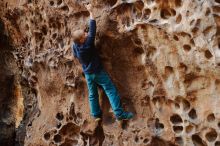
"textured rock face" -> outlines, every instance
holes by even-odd
[[[6,36],[5,27],[1,19],[0,20],[0,69],[1,67],[0,74],[0,110],[1,108],[0,115],[0,144],[5,146],[10,145],[8,146],[14,145],[15,133],[15,129],[19,124],[22,118],[23,108],[23,98],[21,92],[21,86],[20,86],[18,81],[19,79],[18,70],[13,54],[14,49],[11,44],[10,38]]]
[[[84,1],[72,0],[52,0],[48,1],[40,0],[3,1],[1,3],[0,15],[5,27],[6,35],[12,39],[11,45],[15,48],[11,50],[14,56],[9,62],[16,62],[18,67],[12,66],[15,71],[13,74],[20,74],[19,83],[14,83],[6,84],[2,84],[7,90],[9,86],[17,86],[16,91],[10,90],[3,92],[11,94],[15,92],[19,100],[11,100],[15,103],[6,102],[6,105],[20,112],[12,112],[11,117],[18,117],[11,120],[12,134],[15,128],[15,122],[19,123],[23,113],[23,104],[19,104],[24,99],[24,113],[23,120],[18,128],[16,135],[16,144],[31,146],[42,145],[59,146],[80,145],[109,145],[130,146],[137,145],[162,146],[169,145],[192,146],[220,146],[220,140],[220,20],[220,0],[214,0],[121,0],[97,0],[91,1],[94,7],[94,11],[97,18],[97,31],[96,44],[105,67],[119,91],[124,109],[135,112],[134,119],[119,126],[116,122],[106,96],[100,88],[100,102],[104,115],[102,125],[95,125],[89,115],[88,98],[86,82],[82,72],[81,66],[73,56],[71,48],[72,41],[71,32],[77,29],[86,27],[89,14],[83,6]],[[7,48],[7,44],[1,43],[2,48]],[[5,99],[11,95],[0,95]],[[6,82],[3,77],[0,81]],[[2,74],[7,75],[7,70]],[[9,115],[6,119],[10,119]]]

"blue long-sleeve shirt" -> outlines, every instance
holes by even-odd
[[[78,44],[74,43],[73,46],[73,52],[74,56],[78,58],[79,61],[82,65],[84,73],[95,73],[99,72],[102,68],[101,60],[100,59],[97,52],[94,41],[95,41],[96,29],[96,21],[91,19],[90,18],[89,27],[89,31],[88,36],[83,44]]]

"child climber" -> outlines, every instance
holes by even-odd
[[[73,49],[74,55],[79,61],[82,65],[85,76],[87,83],[89,94],[89,99],[90,111],[93,118],[97,121],[97,120],[101,120],[102,114],[99,104],[97,85],[101,85],[109,99],[110,103],[115,115],[117,120],[128,120],[132,118],[133,114],[130,112],[125,112],[122,108],[120,102],[120,98],[118,93],[115,87],[107,73],[105,72],[103,68],[94,43],[95,39],[96,31],[96,22],[94,18],[93,14],[91,10],[91,4],[87,4],[86,7],[90,14],[89,31],[88,33],[84,32],[84,30],[77,30],[73,32],[73,42],[74,40]]]

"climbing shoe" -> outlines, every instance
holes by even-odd
[[[133,113],[129,112],[124,112],[119,116],[117,118],[118,121],[124,120],[128,120],[134,117]]]

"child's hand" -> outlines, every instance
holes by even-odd
[[[86,4],[85,6],[88,11],[91,12],[92,8],[92,5],[90,4]]]

